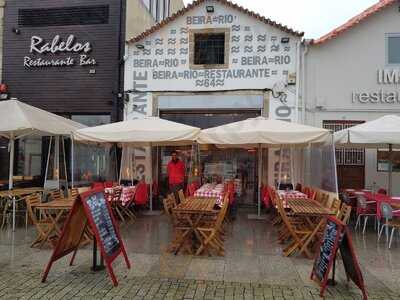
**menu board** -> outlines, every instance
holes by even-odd
[[[319,252],[315,259],[311,275],[311,279],[317,279],[321,286],[320,295],[322,297],[328,281],[328,276],[336,259],[337,251],[340,250],[341,255],[344,265],[347,278],[352,280],[361,290],[363,294],[363,299],[367,299],[366,292],[360,268],[353,248],[349,231],[344,223],[334,217],[329,217],[320,243]]]
[[[92,195],[85,199],[97,230],[105,251],[108,256],[112,256],[116,252],[119,250],[120,244],[111,218],[103,192],[99,192]]]
[[[85,233],[92,232],[95,237],[108,271],[114,285],[117,287],[118,283],[112,268],[112,262],[122,253],[128,269],[130,268],[130,263],[119,232],[118,225],[115,221],[110,205],[105,199],[103,188],[98,188],[82,193],[75,201],[64,225],[60,237],[42,277],[42,282],[45,282],[52,265],[55,261],[73,252],[70,264],[71,266]],[[90,230],[86,230],[89,226]]]
[[[346,274],[350,280],[352,280],[365,294],[365,288],[363,279],[359,265],[351,242],[350,234],[346,229],[345,235],[341,242],[339,247]]]
[[[317,258],[315,259],[314,266],[314,274],[318,279],[321,283],[328,276],[330,263],[332,263],[337,251],[337,245],[338,235],[340,234],[339,229],[339,225],[332,221],[333,220],[328,220],[325,229],[324,233]]]

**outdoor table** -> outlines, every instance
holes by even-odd
[[[212,185],[214,184],[205,184],[195,191],[194,195],[195,197],[212,198],[216,198],[217,200],[217,205],[222,206],[223,202],[224,194],[224,185],[222,184]]]
[[[322,227],[325,221],[325,217],[335,214],[334,210],[327,208],[323,206],[318,202],[314,200],[308,199],[287,199],[287,204],[294,214],[294,215],[303,216],[307,221],[311,225],[315,226],[311,234],[305,242],[300,250],[300,253],[304,253],[308,258],[312,258],[312,256],[308,247],[308,246],[312,241],[318,232]],[[320,221],[316,225],[311,221],[310,217],[319,217]]]
[[[197,229],[201,223],[202,219],[207,216],[216,215],[219,211],[214,209],[217,199],[208,197],[197,197],[187,197],[185,202],[179,204],[172,210],[175,214],[183,217],[187,222],[188,226],[184,229],[186,230],[181,237],[177,248],[175,252],[175,256],[177,254],[187,240],[191,239],[193,237],[199,241],[202,246],[203,243],[200,234]],[[192,245],[196,241],[192,240]]]
[[[13,206],[12,213],[12,230],[15,231],[15,220],[16,202],[16,198],[19,197],[23,197],[32,194],[45,191],[43,187],[29,187],[27,188],[18,188],[10,190],[0,191],[0,198],[8,198],[13,201],[12,202],[12,208]]]
[[[58,238],[61,234],[61,229],[58,224],[58,222],[64,213],[68,211],[72,208],[75,198],[63,198],[65,199],[56,200],[50,201],[52,202],[41,203],[35,206],[34,209],[42,211],[42,214],[49,218],[51,220],[52,224],[49,229],[47,233],[40,246],[41,247],[49,238],[53,232],[55,233]]]

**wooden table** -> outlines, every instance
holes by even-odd
[[[318,202],[314,200],[308,199],[287,199],[287,205],[292,211],[295,215],[302,216],[306,219],[307,223],[314,228],[311,234],[305,242],[300,250],[300,253],[304,253],[307,257],[312,258],[309,247],[308,246],[312,241],[325,222],[325,217],[332,215],[335,215],[335,211],[327,208],[323,206]],[[320,221],[316,224],[312,222],[311,217],[319,217]]]
[[[18,188],[10,190],[0,191],[0,198],[8,198],[12,200],[12,205],[13,209],[12,216],[12,230],[15,231],[15,222],[16,202],[16,198],[19,197],[23,197],[32,194],[45,191],[43,187],[31,187],[27,188]],[[4,216],[6,211],[7,210],[4,210],[3,215]],[[3,221],[2,228],[4,224],[4,219]]]
[[[45,237],[41,243],[40,247],[45,243],[43,242],[49,241],[50,236],[54,232],[58,238],[61,234],[61,229],[58,223],[63,214],[71,209],[76,198],[63,198],[65,199],[55,200],[50,202],[37,204],[34,208],[36,210],[40,210],[43,215],[51,220],[52,224],[49,229]]]
[[[173,210],[174,213],[181,218],[182,218],[187,222],[188,226],[181,228],[184,232],[179,239],[178,245],[175,252],[175,256],[178,253],[186,241],[193,237],[202,244],[202,239],[197,229],[201,221],[205,216],[216,215],[219,211],[214,209],[218,198],[200,197],[188,197],[185,202],[178,204]]]

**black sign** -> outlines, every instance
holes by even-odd
[[[360,289],[364,289],[364,284],[360,269],[357,261],[351,241],[351,239],[347,231],[344,237],[340,244],[340,252],[344,266],[348,279],[351,279]]]
[[[314,263],[314,275],[322,282],[327,277],[329,270],[330,263],[332,262],[336,254],[336,247],[335,246],[339,232],[338,229],[339,225],[330,220],[328,220],[324,233],[320,247],[320,251],[318,256]]]
[[[102,243],[104,247],[105,253],[109,256],[113,255],[120,247],[119,240],[116,234],[103,192],[92,194],[92,195],[86,199],[86,203],[87,203],[95,225],[99,234]]]

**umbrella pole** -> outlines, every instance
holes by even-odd
[[[388,176],[388,195],[391,196],[392,194],[392,144],[389,144],[389,154],[388,165],[389,169]]]
[[[280,188],[281,180],[282,167],[282,163],[283,149],[281,145],[280,149],[279,160],[279,166],[278,181],[278,188],[276,189],[279,189]]]
[[[258,161],[258,199],[258,217],[262,216],[261,215],[261,188],[262,182],[261,184],[262,176],[262,153],[261,144],[259,144],[258,151],[258,156],[259,154]]]
[[[11,190],[13,189],[13,185],[14,161],[14,151],[15,143],[14,136],[11,136],[11,138],[9,141],[10,151],[10,155],[9,180],[9,190]],[[16,200],[14,195],[12,198],[12,230],[14,233],[15,229],[15,220],[16,214],[15,216],[16,208]]]
[[[14,164],[14,154],[15,140],[13,135],[12,135],[9,141],[9,150],[10,154],[9,161],[9,190],[12,190],[13,188],[13,182]]]

